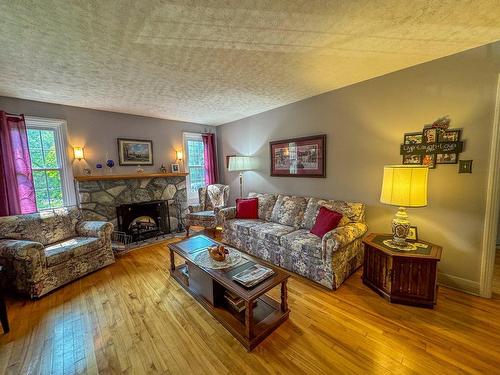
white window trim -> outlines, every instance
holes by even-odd
[[[27,128],[51,129],[55,131],[55,135],[57,139],[56,145],[57,149],[57,155],[61,157],[60,164],[61,162],[61,169],[63,172],[61,178],[62,185],[64,206],[71,206],[76,205],[76,198],[73,173],[68,155],[68,137],[67,124],[66,120],[46,118],[31,116],[25,116],[26,124]]]
[[[190,138],[194,138],[201,139],[202,133],[187,132],[183,132],[183,149],[184,161],[185,171],[189,172],[189,160],[188,161],[189,156],[187,150],[187,140]],[[190,177],[189,173],[188,173],[186,177],[186,181],[187,197],[188,204],[194,205],[199,204],[199,198],[198,193],[190,193]]]

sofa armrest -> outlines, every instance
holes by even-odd
[[[194,213],[203,211],[203,206],[199,204],[197,205],[189,205],[188,208],[189,213]]]
[[[45,260],[44,247],[41,243],[32,241],[3,239],[0,242],[0,257],[6,266],[6,280],[9,286],[18,292],[30,296],[33,294],[33,285],[43,279],[45,264]]]
[[[224,226],[226,220],[229,220],[235,218],[236,214],[236,207],[234,206],[232,207],[226,207],[222,208],[216,207],[214,210],[217,220],[218,224]]]
[[[43,251],[44,247],[41,243],[37,242],[24,240],[20,240],[2,239],[0,242],[0,257],[9,260],[17,260],[21,261],[26,260],[41,260],[44,256]]]
[[[91,237],[102,238],[110,237],[112,232],[114,228],[113,224],[109,222],[99,221],[81,221],[76,225],[76,230],[79,236]]]
[[[367,231],[367,225],[359,222],[355,222],[336,228],[329,232],[324,235],[322,239],[322,251],[324,259],[328,259],[332,257],[333,252],[337,251],[345,246],[362,237]]]

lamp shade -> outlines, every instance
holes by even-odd
[[[74,154],[74,158],[79,160],[84,159],[84,152],[83,147],[75,147],[73,148]]]
[[[253,158],[249,156],[230,156],[229,159],[228,171],[244,171],[251,170],[255,169],[255,165],[254,158]]]
[[[396,206],[407,207],[423,207],[427,205],[427,190],[428,170],[427,166],[394,165],[384,167],[382,190],[380,200],[383,203]]]

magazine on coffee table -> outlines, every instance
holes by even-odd
[[[271,269],[258,264],[252,266],[233,276],[232,279],[247,288],[255,286],[261,282],[274,274],[274,271]]]

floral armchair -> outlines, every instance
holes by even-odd
[[[114,262],[114,257],[111,245],[111,234],[114,228],[111,223],[96,221],[83,221],[80,209],[76,207],[66,207],[32,214],[0,217],[0,264],[5,266],[7,283],[10,289],[33,298],[39,297],[69,282]]]
[[[186,236],[189,236],[189,230],[190,226],[201,226],[206,228],[215,229],[220,224],[217,219],[218,215],[217,214],[218,210],[227,206],[230,188],[228,185],[214,184],[200,188],[198,191],[199,199],[199,203],[200,204],[188,207],[189,212],[186,216]]]

